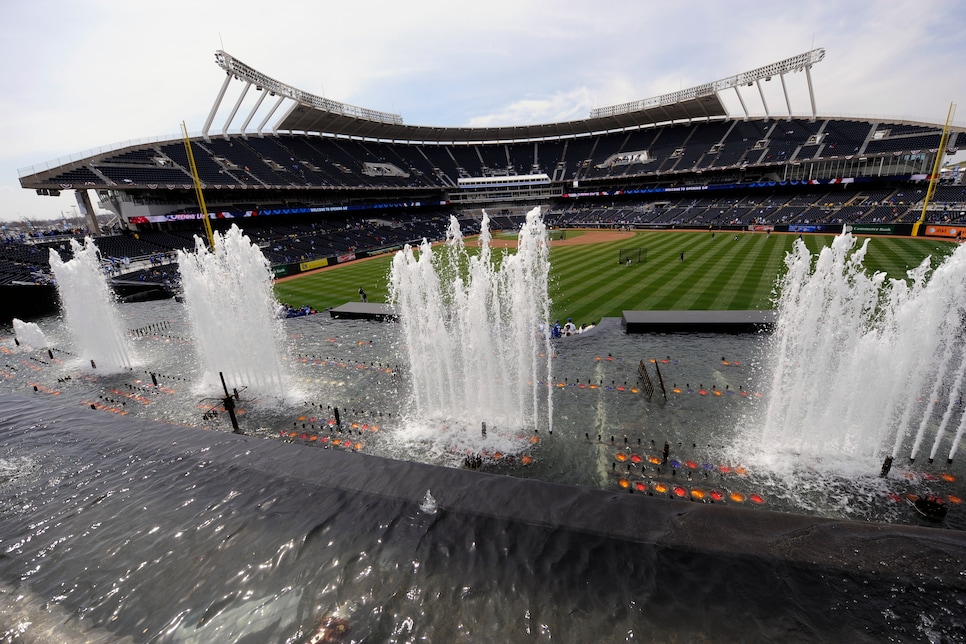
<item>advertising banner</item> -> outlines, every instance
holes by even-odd
[[[300,271],[303,272],[327,266],[329,262],[327,258],[324,258],[300,263]]]
[[[933,225],[929,224],[924,227],[924,235],[929,236],[947,237],[959,239],[964,238],[964,230],[966,230],[966,226],[955,226]]]
[[[271,267],[271,269],[275,278],[282,277],[300,272],[296,270],[294,265],[276,265]]]
[[[851,232],[858,234],[896,234],[896,226],[893,224],[853,224],[851,227]]]

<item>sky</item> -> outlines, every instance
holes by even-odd
[[[519,125],[585,118],[592,109],[652,97],[727,77],[821,47],[827,56],[810,70],[819,115],[891,116],[943,124],[951,102],[962,107],[954,122],[966,124],[966,3],[956,0],[815,0],[807,2],[724,0],[657,1],[647,0],[528,0],[367,2],[169,0],[161,4],[120,0],[35,0],[0,3],[0,80],[0,220],[55,219],[77,213],[72,190],[55,199],[20,188],[18,171],[123,142],[179,135],[182,121],[193,134],[201,131],[225,76],[213,60],[220,48],[252,67],[301,90],[353,105],[401,115],[407,124],[449,126]],[[786,75],[794,114],[810,112],[804,73]],[[770,113],[787,115],[780,82],[764,83]],[[212,128],[220,131],[242,84],[233,83]],[[756,89],[741,93],[751,114],[765,113]],[[722,95],[733,115],[743,113],[734,89]],[[232,125],[238,128],[248,112],[243,110]]]

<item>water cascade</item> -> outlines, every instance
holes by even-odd
[[[755,444],[764,453],[797,455],[813,462],[837,463],[866,470],[876,467],[886,456],[916,458],[927,445],[929,459],[954,457],[966,427],[963,402],[966,359],[963,326],[966,315],[966,246],[961,246],[932,272],[928,260],[908,273],[909,281],[887,280],[883,273],[868,274],[863,265],[870,239],[856,249],[856,239],[844,233],[814,259],[800,239],[786,258],[787,272],[780,285],[779,318],[765,361],[770,371],[763,418]]]
[[[16,339],[21,346],[28,347],[32,349],[44,349],[48,347],[48,343],[45,335],[38,324],[31,322],[25,322],[19,319],[13,318],[12,323]]]
[[[413,416],[422,426],[461,431],[460,444],[493,448],[506,434],[551,427],[552,405],[549,383],[551,349],[547,331],[549,262],[546,230],[538,208],[529,212],[519,233],[517,253],[494,258],[491,254],[488,216],[484,212],[478,253],[467,252],[457,219],[452,217],[445,244],[434,249],[425,239],[416,252],[408,245],[393,258],[390,276],[390,298],[398,315],[411,378]],[[483,422],[490,429],[481,431]]]
[[[116,300],[107,282],[107,278],[101,266],[100,253],[91,238],[86,237],[83,245],[73,239],[69,240],[74,257],[65,263],[55,249],[50,249],[49,262],[55,278],[63,312],[79,353],[84,359],[91,360],[98,369],[108,372],[131,368],[131,353],[129,341],[116,306]]]
[[[206,387],[221,387],[219,372],[223,372],[228,388],[248,387],[261,394],[284,398],[287,386],[281,358],[282,334],[276,315],[279,304],[274,295],[270,265],[258,247],[234,225],[224,234],[215,233],[215,250],[209,250],[200,238],[195,237],[195,253],[178,252],[178,261],[182,279],[185,302],[199,359],[204,370],[203,383]]]

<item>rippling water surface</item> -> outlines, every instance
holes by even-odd
[[[948,551],[899,547],[895,557],[910,557],[908,575],[892,562],[868,561],[860,539],[829,544],[837,563],[808,556],[808,529],[799,524],[782,557],[716,548],[713,542],[747,526],[782,525],[774,510],[911,524],[934,543],[943,529],[918,528],[907,507],[889,498],[927,480],[937,491],[958,492],[959,480],[944,482],[939,466],[888,479],[799,476],[791,486],[787,474],[722,471],[742,464],[727,448],[742,418],[754,409],[755,337],[627,337],[616,329],[560,342],[555,363],[555,430],[536,437],[501,427],[512,454],[484,459],[478,471],[465,470],[456,428],[453,441],[432,441],[406,417],[404,369],[396,364],[391,326],[308,317],[287,323],[292,345],[288,358],[300,387],[289,400],[243,402],[242,435],[230,434],[224,414],[202,420],[217,392],[196,390],[190,340],[172,302],[124,307],[130,329],[162,324],[134,340],[142,362],[133,371],[107,376],[78,364],[56,319],[42,324],[56,351],[27,351],[5,340],[3,396],[0,400],[0,625],[7,641],[258,642],[362,641],[817,641],[950,640],[966,637],[966,567],[953,539]],[[735,522],[703,523],[683,515],[710,501],[692,496],[692,489],[761,494],[763,505],[723,501]],[[651,402],[635,391],[638,362],[653,358],[662,362],[670,402]],[[693,533],[687,544],[619,527],[657,511],[673,532],[678,521]],[[667,494],[627,493],[620,481],[667,486]],[[645,460],[659,455],[666,440],[678,468]],[[342,409],[345,432],[328,425],[334,405]],[[677,485],[693,500],[668,499]],[[713,386],[721,396],[685,392]],[[437,507],[423,503],[428,490]]]

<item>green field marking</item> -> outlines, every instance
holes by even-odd
[[[774,285],[785,269],[784,259],[798,236],[793,234],[734,233],[717,230],[713,240],[709,232],[638,231],[633,237],[599,244],[550,247],[550,275],[551,319],[572,318],[578,324],[597,322],[603,317],[620,317],[622,310],[739,310],[771,308]],[[310,306],[319,310],[359,300],[358,288],[365,288],[370,302],[384,302],[388,295],[388,278],[392,255],[351,263],[275,285],[279,301],[294,306]],[[865,263],[868,270],[886,272],[890,277],[904,279],[906,271],[918,265],[926,255],[933,255],[933,267],[955,249],[954,244],[930,239],[873,237]],[[617,262],[620,248],[647,248],[647,262],[626,266]],[[813,254],[832,243],[832,235],[805,235],[801,237]],[[494,248],[493,257],[498,261],[505,251]],[[568,238],[579,232],[567,230]],[[686,261],[678,259],[683,250]]]
[[[759,235],[755,244],[759,251],[750,255],[737,266],[732,278],[736,283],[734,288],[728,292],[724,291],[715,300],[709,310],[750,310],[771,308],[771,292],[779,275],[783,272],[785,255],[791,248],[793,239],[786,235]]]
[[[881,243],[887,239],[873,237],[870,242],[865,264],[866,268],[871,272],[880,271],[885,272],[890,278],[905,279],[907,271],[912,269],[919,265],[926,256],[931,256],[931,266],[936,267],[954,250],[955,246],[946,242],[908,238],[888,239],[888,243]],[[859,239],[857,246],[863,242]]]
[[[388,295],[388,276],[392,255],[387,255],[371,260],[349,263],[331,269],[285,281],[275,285],[276,295],[281,302],[295,307],[308,306],[320,310],[341,305],[350,301],[359,301],[358,288],[364,288],[370,302],[384,302]]]

